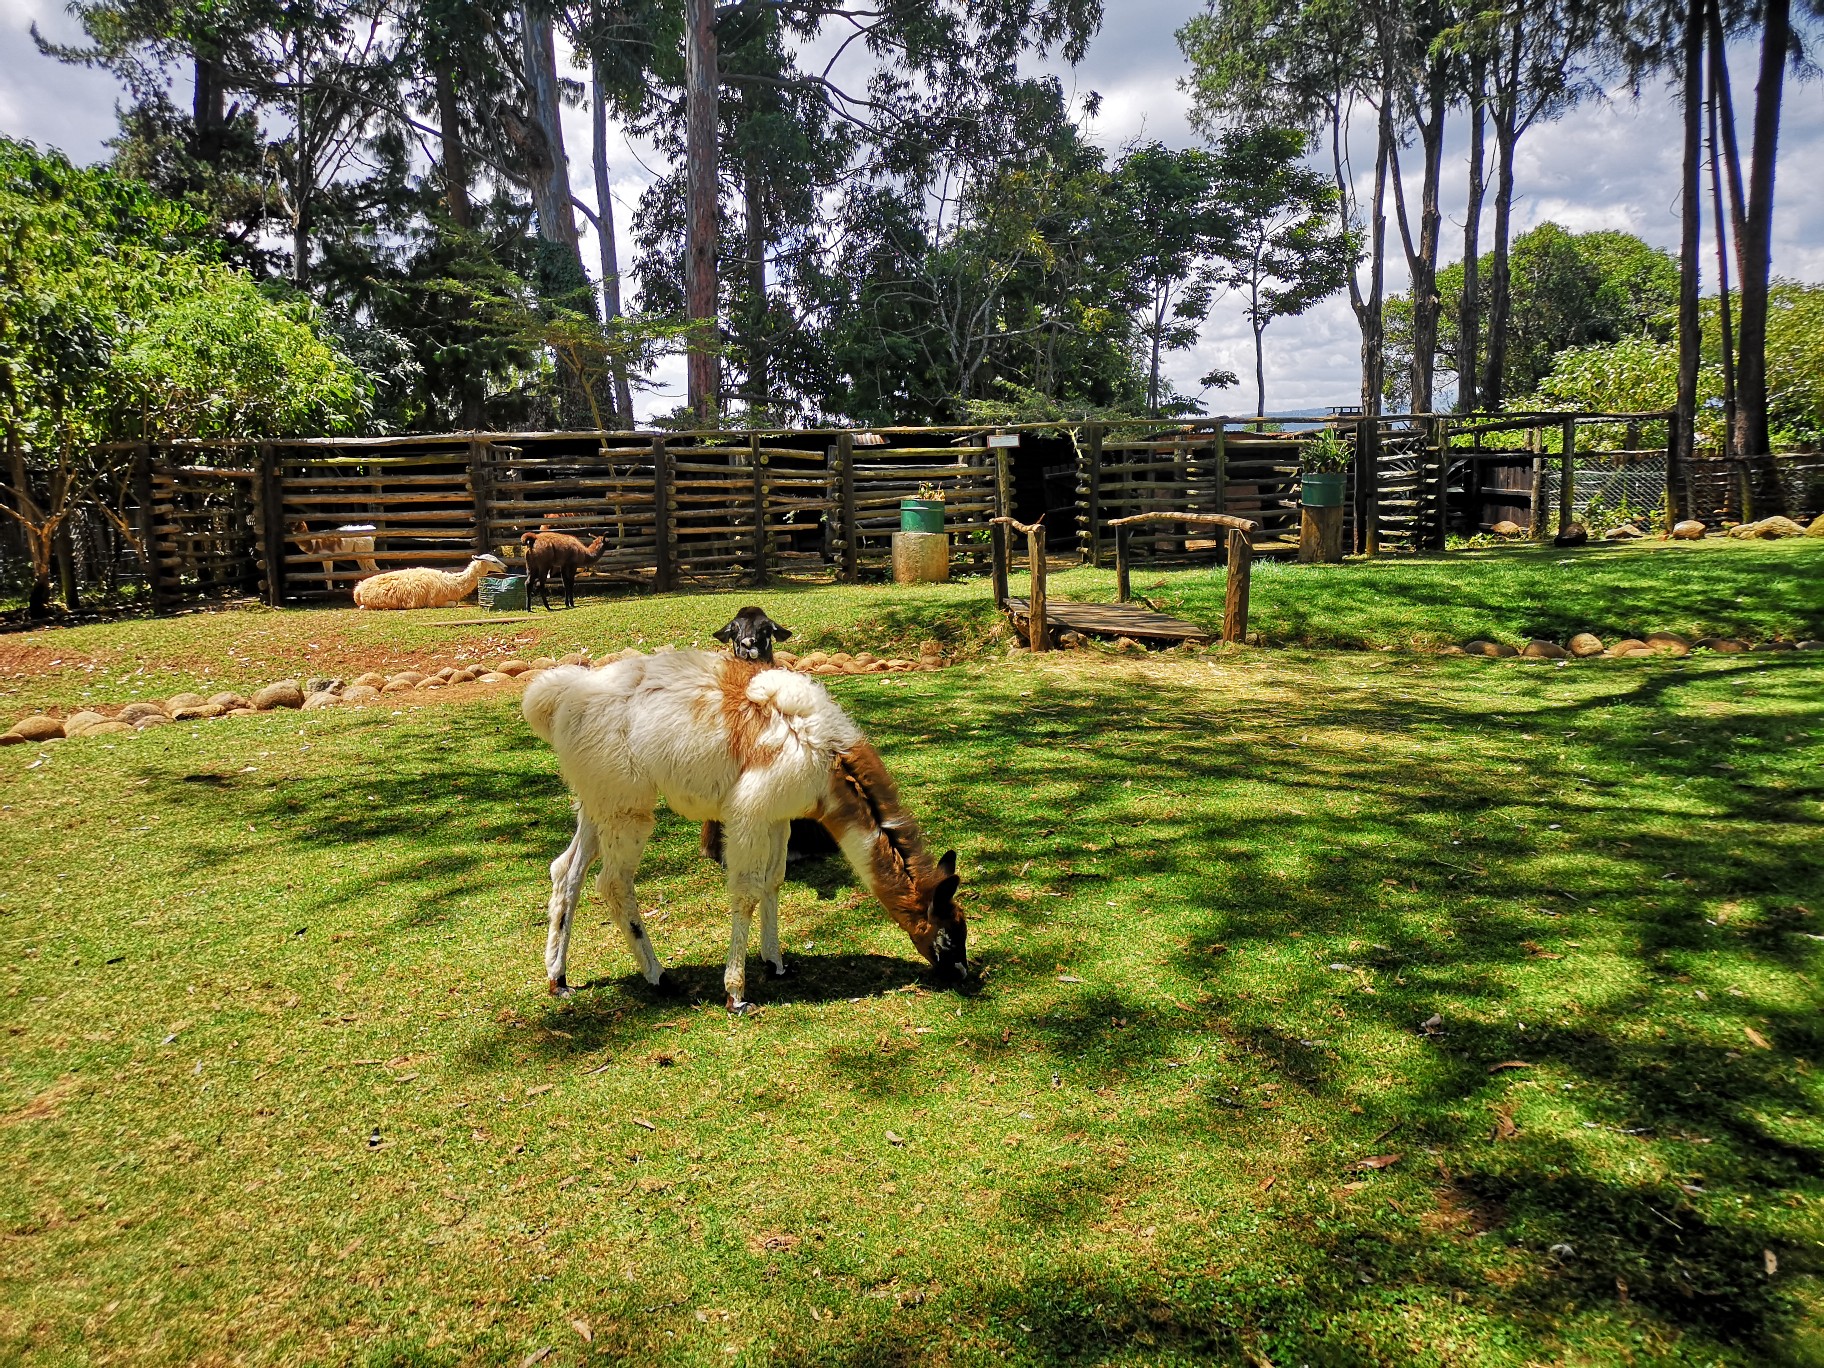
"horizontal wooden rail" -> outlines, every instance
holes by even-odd
[[[1131,600],[1130,573],[1130,546],[1133,528],[1138,525],[1158,523],[1177,523],[1201,526],[1219,526],[1227,529],[1227,575],[1223,635],[1225,641],[1244,642],[1246,637],[1253,546],[1250,536],[1262,526],[1258,522],[1225,514],[1150,512],[1112,520],[1108,525],[1117,529],[1116,556],[1117,602],[1125,603]]]

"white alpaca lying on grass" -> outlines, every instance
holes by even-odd
[[[928,962],[960,982],[967,974],[965,917],[956,902],[955,851],[933,862],[874,749],[819,683],[800,674],[703,652],[677,652],[623,660],[604,668],[561,667],[543,672],[527,688],[521,707],[532,730],[552,745],[579,814],[574,839],[553,863],[546,962],[550,992],[567,995],[567,950],[575,904],[588,868],[601,856],[597,890],[649,982],[660,985],[664,971],[646,936],[634,892],[634,874],[653,827],[659,797],[689,821],[722,823],[732,930],[724,980],[729,1011],[745,1011],[746,946],[751,919],[759,912],[762,958],[784,976],[776,918],[791,818],[815,817],[829,830],[858,874]]]
[[[356,583],[353,600],[361,609],[413,609],[443,607],[455,604],[475,592],[489,568],[505,569],[505,562],[491,554],[485,554],[472,560],[464,571],[457,573],[428,568],[410,568],[379,574]]]

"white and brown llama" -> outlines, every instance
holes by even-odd
[[[848,861],[925,959],[959,982],[968,976],[965,916],[956,901],[955,851],[931,860],[876,751],[818,682],[786,670],[692,650],[626,659],[604,668],[560,667],[542,673],[528,686],[521,705],[532,731],[552,745],[577,807],[577,832],[567,849],[552,863],[546,966],[550,992],[568,995],[567,950],[576,902],[589,867],[601,856],[597,890],[649,983],[660,985],[664,971],[645,933],[634,892],[634,875],[653,827],[659,797],[687,820],[722,824],[731,925],[724,981],[729,1011],[746,1012],[746,943],[752,918],[759,916],[762,958],[784,976],[776,916],[791,818],[814,816],[834,835]]]
[[[378,573],[379,568],[374,557],[376,525],[370,524],[345,524],[328,532],[312,534],[306,520],[298,519],[289,525],[290,538],[302,554],[319,558],[327,591],[334,593],[333,570],[337,559],[352,560],[370,575]]]

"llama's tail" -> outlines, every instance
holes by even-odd
[[[534,734],[549,743],[553,738],[553,724],[556,712],[578,684],[589,680],[591,671],[581,666],[561,666],[540,672],[528,685],[522,699],[522,713]]]

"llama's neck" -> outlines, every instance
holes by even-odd
[[[895,786],[872,746],[864,741],[837,756],[831,770],[831,787],[819,817],[834,836],[852,868],[888,912],[900,921],[923,917],[923,902],[917,885],[933,871],[917,825],[899,803]]]
[[[473,591],[478,587],[482,578],[491,567],[485,561],[473,560],[463,574],[462,581],[465,593]]]

